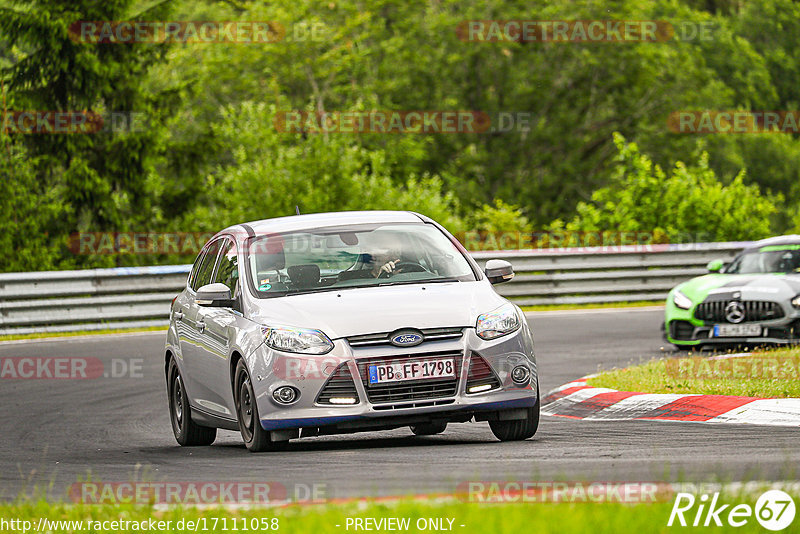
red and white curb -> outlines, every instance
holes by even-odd
[[[766,425],[800,427],[800,398],[781,399],[716,395],[682,394],[650,394],[618,391],[612,389],[587,386],[587,380],[596,375],[589,375],[553,390],[542,401],[542,413],[546,415],[593,421],[645,420]]]

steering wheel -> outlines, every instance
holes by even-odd
[[[416,262],[410,261],[400,261],[395,264],[395,269],[391,272],[383,271],[379,274],[378,278],[388,278],[397,274],[398,274],[401,269],[404,272],[429,272],[425,267],[420,264]]]

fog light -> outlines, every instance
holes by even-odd
[[[527,366],[521,365],[514,368],[511,373],[511,376],[514,383],[520,385],[524,385],[528,383],[530,378],[530,371]]]
[[[288,386],[284,386],[277,389],[273,392],[273,397],[278,403],[285,404],[290,404],[296,400],[298,396],[298,392],[292,387]]]
[[[332,404],[345,405],[349,405],[356,404],[356,399],[352,397],[333,397],[328,400]]]

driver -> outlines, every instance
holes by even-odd
[[[373,277],[377,278],[386,273],[386,275],[391,275],[402,272],[402,267],[396,267],[401,261],[400,256],[401,256],[399,248],[393,248],[391,249],[386,249],[372,253],[372,268],[370,269],[370,273]]]

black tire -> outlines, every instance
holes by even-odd
[[[447,422],[442,422],[440,423],[427,423],[415,425],[410,426],[411,432],[417,436],[427,436],[439,434],[445,431],[447,427]]]
[[[540,408],[537,393],[537,402],[535,406],[528,409],[528,415],[525,419],[504,421],[489,421],[491,430],[495,437],[501,441],[518,441],[528,439],[535,435],[538,429],[540,412]]]
[[[237,417],[241,434],[247,448],[252,452],[263,452],[283,449],[288,442],[272,442],[270,433],[261,427],[256,399],[248,369],[244,360],[240,359],[237,364],[234,376],[234,395]]]
[[[192,420],[190,407],[183,380],[176,362],[171,358],[168,373],[168,400],[173,431],[177,442],[182,446],[209,446],[216,440],[217,429],[198,425]]]

